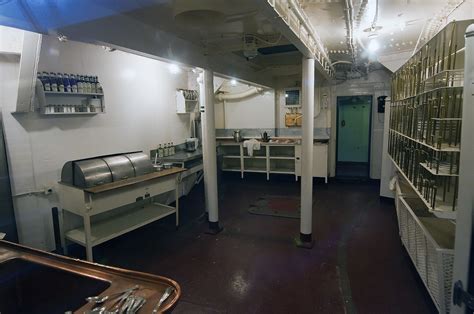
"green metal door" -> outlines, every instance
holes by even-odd
[[[355,96],[353,97],[341,97],[338,100],[338,128],[337,149],[338,147],[337,160],[339,162],[352,162],[365,163],[369,162],[369,141],[371,105],[371,96]]]

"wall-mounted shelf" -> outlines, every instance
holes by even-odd
[[[105,108],[104,93],[80,93],[51,91],[45,91],[41,81],[37,79],[37,86],[36,90],[40,114],[51,116],[90,116],[105,113]]]
[[[177,114],[187,114],[199,111],[199,94],[197,90],[178,89],[176,92],[176,102]]]
[[[106,112],[43,112],[40,114],[47,115],[90,115],[103,114]]]
[[[97,96],[102,97],[105,95],[102,93],[77,93],[67,92],[45,91],[43,92],[47,95],[51,95],[68,96],[76,96],[80,97],[89,96]]]

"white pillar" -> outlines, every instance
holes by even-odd
[[[313,170],[313,166],[314,110],[314,59],[303,57],[302,66],[302,127],[302,155],[301,196],[300,238],[297,242],[299,246],[308,247],[312,247],[312,214]]]
[[[202,139],[203,161],[204,180],[205,190],[206,209],[208,213],[209,223],[209,233],[215,234],[222,230],[219,226],[218,220],[218,199],[217,176],[216,144],[215,129],[214,98],[213,71],[205,70],[200,75],[199,79],[200,87],[200,106],[202,125]]]
[[[462,116],[461,145],[459,176],[459,188],[458,192],[456,226],[454,253],[453,284],[459,281],[465,290],[469,289],[472,295],[472,284],[469,280],[470,272],[474,272],[473,265],[474,254],[472,252],[474,243],[472,239],[474,220],[474,198],[472,184],[474,177],[474,170],[473,166],[474,154],[474,142],[472,138],[474,127],[471,121],[474,114],[474,24],[472,24],[466,29],[465,39],[463,99]],[[460,306],[452,304],[450,313],[457,314],[462,314],[466,313],[466,307],[464,303]]]

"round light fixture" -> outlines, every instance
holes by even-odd
[[[175,74],[179,74],[181,72],[181,68],[176,64],[172,63],[173,64],[170,64],[168,68],[169,68],[170,73]]]
[[[379,42],[374,39],[370,41],[368,47],[368,51],[371,53],[375,53],[380,47]]]

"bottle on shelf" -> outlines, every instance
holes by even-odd
[[[170,156],[169,155],[169,149],[168,144],[164,144],[164,157]]]
[[[64,73],[63,76],[63,80],[65,92],[71,93],[72,92],[72,88],[70,82],[70,80],[68,74]]]
[[[79,75],[77,77],[77,81],[78,93],[84,93],[84,85],[83,76]]]
[[[57,92],[58,90],[58,86],[56,74],[53,72],[50,73],[51,90],[52,91]]]
[[[175,147],[173,142],[171,142],[170,149],[170,155],[174,155],[175,153]]]
[[[102,94],[103,92],[103,90],[101,85],[99,81],[97,76],[95,76],[95,80],[96,84],[97,93]]]
[[[164,150],[161,144],[158,146],[158,157],[160,158],[164,157]]]
[[[44,71],[43,72],[41,75],[41,83],[43,83],[43,89],[46,91],[51,91],[51,83],[49,79],[49,73]]]
[[[93,92],[92,89],[92,84],[90,80],[90,77],[89,76],[85,76],[86,85],[87,93],[91,93]]]
[[[57,73],[57,79],[58,91],[61,92],[65,92],[65,88],[63,78],[61,74],[62,73]]]
[[[71,92],[73,93],[77,93],[78,91],[76,76],[74,74],[70,74],[69,76],[69,80],[71,85]]]

